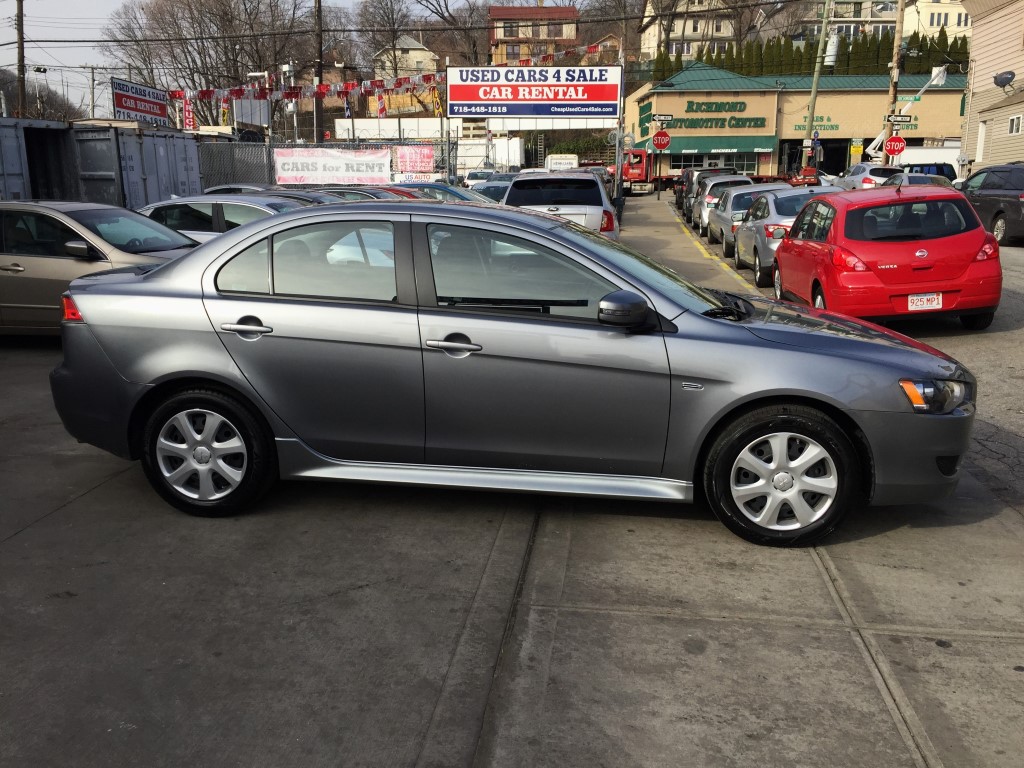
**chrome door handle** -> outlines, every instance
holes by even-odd
[[[427,340],[425,343],[427,347],[436,349],[462,351],[469,352],[476,352],[482,350],[482,346],[478,344],[438,340]]]
[[[24,272],[25,268],[19,265],[15,264],[9,265],[0,265],[0,270],[15,273]]]
[[[222,330],[242,334],[256,334],[254,335],[268,334],[273,332],[273,328],[268,326],[258,325],[253,325],[234,323],[225,323],[220,326]]]

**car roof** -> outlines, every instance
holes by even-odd
[[[7,208],[23,207],[28,208],[43,208],[61,212],[95,209],[119,209],[123,207],[105,204],[74,201],[44,200],[31,199],[27,200],[0,200],[0,207]]]
[[[744,174],[720,174],[712,177],[708,177],[700,182],[702,183],[706,182],[710,185],[719,183],[724,181],[739,180],[750,180],[750,177]]]
[[[268,206],[268,200],[274,201],[275,195],[251,195],[243,193],[212,193],[208,194],[178,197],[147,204],[144,208],[182,203],[199,202],[247,203],[255,205]],[[278,197],[277,200],[295,202],[284,197]]]
[[[822,195],[823,199],[831,203],[838,203],[847,208],[856,208],[908,200],[935,199],[963,199],[963,195],[957,189],[935,185],[916,185],[914,186],[896,186],[871,188],[856,190],[848,190]]]
[[[773,197],[785,197],[799,195],[803,195],[808,193],[819,194],[826,194],[834,192],[842,191],[843,188],[832,185],[814,185],[810,186],[796,186],[785,188],[781,188],[770,190]]]

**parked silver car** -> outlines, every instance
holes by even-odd
[[[89,273],[164,262],[195,248],[197,242],[135,212],[121,207],[90,203],[55,201],[0,201],[2,224],[0,244],[0,333],[33,334],[56,334],[59,330],[61,319],[61,297],[71,280]]]
[[[230,193],[220,194],[210,194],[178,198],[143,206],[138,212],[199,242],[204,242],[243,224],[282,212],[303,207],[303,202],[282,198]]]
[[[730,174],[709,176],[699,183],[693,200],[691,218],[692,226],[703,238],[708,236],[709,212],[717,205],[719,198],[724,191],[733,187],[745,185],[752,185],[753,181],[748,176]]]
[[[902,172],[898,166],[886,166],[874,163],[858,163],[836,176],[831,183],[835,186],[848,190],[864,188],[873,188],[882,184],[891,176]]]
[[[839,187],[829,186],[787,187],[783,189],[768,191],[758,197],[737,228],[734,237],[736,243],[732,252],[735,268],[739,270],[748,266],[754,270],[755,283],[759,288],[772,286],[772,268],[775,253],[781,240],[775,233],[787,234],[795,218],[806,202],[818,195],[838,191]]]
[[[157,269],[94,275],[74,281],[64,300],[63,360],[49,377],[57,411],[72,436],[123,457],[140,458],[148,480],[166,501],[191,514],[219,516],[247,509],[280,478],[366,481],[689,502],[702,488],[711,509],[736,533],[754,542],[782,545],[816,541],[861,504],[919,503],[948,494],[955,487],[974,418],[975,378],[948,356],[897,334],[826,312],[699,287],[632,250],[566,220],[500,206],[378,201],[298,210],[240,227]],[[365,232],[393,255],[389,264],[356,259]],[[352,245],[345,258],[332,264],[326,254],[344,240]]]
[[[595,174],[588,171],[559,172],[522,174],[512,181],[502,201],[504,205],[548,213],[572,221],[597,232],[613,240],[619,240],[619,224],[605,185]]]
[[[743,185],[726,189],[713,207],[709,210],[707,239],[709,244],[722,243],[724,253],[727,257],[732,255],[735,230],[758,195],[763,192],[778,189],[793,189],[788,183],[771,183]]]

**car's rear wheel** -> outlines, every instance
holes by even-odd
[[[723,237],[722,246],[723,258],[732,258],[734,263],[734,268],[738,271],[743,268],[743,266],[738,247],[735,241],[730,245]]]
[[[707,239],[709,244],[713,244],[717,243],[722,242],[722,239],[716,236],[715,231],[709,224],[707,231]]]
[[[993,236],[999,245],[1004,245],[1006,241],[1006,220],[1004,214],[997,214],[992,222],[991,229]]]
[[[753,256],[753,265],[755,285],[760,288],[765,288],[770,287],[773,283],[773,278],[772,271],[762,265],[759,255],[755,249]]]
[[[701,237],[707,237],[708,233],[708,227],[698,218],[695,222],[696,227],[698,228],[698,232]]]
[[[190,514],[211,517],[231,514],[252,505],[270,489],[279,476],[273,440],[260,420],[237,399],[216,391],[194,388],[175,393],[157,407],[146,422],[143,434],[142,463],[147,478],[157,492],[172,505]]]
[[[772,271],[772,281],[774,289],[774,295],[777,300],[782,300],[784,295],[783,283],[782,282],[781,272],[777,262],[774,261]]]
[[[986,329],[994,322],[995,311],[968,315],[961,315],[960,320],[963,327],[967,330],[974,331],[978,331]]]
[[[815,287],[813,294],[813,306],[817,309],[821,309],[823,310],[827,308],[826,301],[822,289],[819,287]]]
[[[705,494],[713,511],[730,530],[751,542],[780,546],[812,543],[831,532],[847,512],[862,499],[861,468],[858,456],[851,440],[834,420],[816,409],[799,405],[775,405],[754,410],[737,418],[720,431],[709,452],[703,470]]]

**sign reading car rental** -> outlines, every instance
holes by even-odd
[[[389,150],[342,150],[322,148],[307,148],[285,149],[274,149],[275,179],[277,184],[323,184],[332,183],[385,184],[391,182],[391,156]]]
[[[148,86],[111,78],[111,86],[113,101],[114,119],[146,122],[167,126],[171,125],[168,115],[167,92]]]
[[[605,67],[451,67],[447,68],[448,117],[487,116],[509,116],[585,118],[589,117],[614,118],[619,117],[622,73],[621,66]]]

